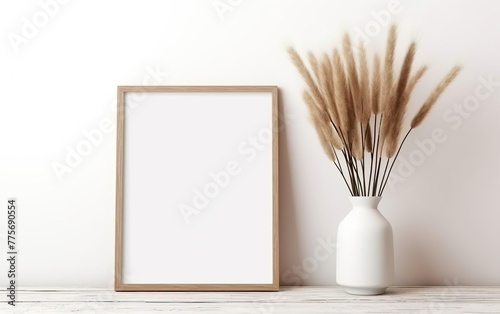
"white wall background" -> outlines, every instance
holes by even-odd
[[[369,30],[369,51],[380,50],[385,41],[386,21],[377,22],[374,13],[390,9],[388,0],[366,1],[266,1],[262,0],[136,1],[72,1],[54,6],[55,1],[1,1],[0,9],[0,208],[8,197],[17,197],[19,204],[19,285],[24,286],[78,286],[111,287],[113,278],[115,170],[115,86],[126,84],[235,84],[276,85],[280,87],[281,105],[288,118],[286,128],[280,135],[280,201],[281,271],[283,284],[335,285],[335,254],[325,243],[334,242],[337,224],[349,211],[348,194],[336,170],[323,154],[301,99],[304,84],[289,61],[285,51],[286,45],[294,45],[300,52],[329,50],[338,44],[343,31]],[[395,171],[403,179],[386,191],[381,210],[394,226],[398,284],[500,284],[500,210],[498,206],[500,145],[499,140],[500,86],[481,87],[481,78],[500,82],[499,1],[400,1],[397,12],[387,17],[400,24],[400,51],[414,38],[419,44],[417,64],[426,63],[431,69],[417,89],[409,114],[411,118],[429,90],[454,63],[463,63],[464,71],[446,93],[425,123],[413,133],[401,155],[400,166],[419,148],[416,142],[429,138],[435,129],[441,129],[446,138],[417,165]],[[69,150],[77,149],[85,139],[84,131],[97,130],[108,131],[87,156],[68,165],[66,160]],[[0,215],[1,252],[5,252],[6,213]],[[53,168],[55,162],[69,167],[60,181]],[[230,3],[231,9],[218,16],[213,3]],[[45,20],[41,3],[53,3],[48,8],[52,15]],[[0,258],[0,275],[6,268],[5,258]],[[478,106],[474,103],[476,88],[481,94]],[[36,28],[24,26],[38,18]]]

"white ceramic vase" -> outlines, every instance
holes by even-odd
[[[336,280],[338,284],[344,287],[347,293],[359,295],[372,295],[383,294],[388,286],[393,282],[394,270],[393,235],[391,225],[379,211],[378,207],[381,197],[351,197],[352,210],[339,224],[337,236],[337,249]]]

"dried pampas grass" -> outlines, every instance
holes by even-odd
[[[415,128],[419,126],[425,118],[439,97],[448,86],[454,80],[461,70],[461,66],[455,66],[445,77],[435,88],[424,103],[419,111],[415,116],[412,121],[410,127]]]
[[[419,67],[416,72],[412,72],[417,46],[414,42],[408,46],[401,69],[395,74],[394,63],[397,38],[397,27],[393,24],[389,30],[385,54],[382,58],[376,53],[373,58],[373,67],[370,72],[366,48],[361,41],[358,46],[359,52],[355,54],[351,40],[348,34],[343,35],[341,50],[335,49],[331,54],[323,53],[320,58],[311,52],[307,54],[308,66],[293,47],[288,48],[288,54],[307,85],[307,89],[302,95],[309,110],[311,119],[319,138],[322,148],[341,174],[352,196],[381,196],[384,190],[395,162],[406,139],[412,130],[421,124],[442,94],[458,75],[462,67],[456,65],[432,91],[410,123],[409,129],[401,141],[400,139],[410,98],[417,84],[427,70],[426,66]]]
[[[384,141],[386,157],[393,157],[397,148],[404,117],[407,107],[407,102],[403,101],[404,94],[407,86],[416,49],[416,44],[412,43],[408,48],[401,70],[398,81],[396,82],[395,87],[391,92],[394,96],[391,103],[388,103],[385,107],[384,112],[384,118],[381,131],[381,136]]]

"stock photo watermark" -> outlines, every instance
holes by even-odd
[[[17,213],[18,211],[16,199],[10,198],[7,202],[7,247],[7,255],[8,269],[7,276],[8,280],[7,284],[8,286],[7,290],[8,292],[7,296],[9,305],[14,306],[16,302],[17,282],[17,267],[16,267],[18,259],[17,256],[18,251],[17,242],[18,233],[17,226]]]
[[[59,181],[63,182],[66,176],[74,172],[76,168],[80,166],[85,159],[103,142],[106,135],[113,133],[116,128],[116,122],[108,118],[102,118],[98,123],[96,127],[92,129],[82,129],[80,140],[74,145],[66,145],[65,150],[65,158],[61,161],[51,161],[51,167]],[[160,85],[168,75],[168,72],[164,72],[158,64],[154,67],[148,65],[145,69],[146,73],[142,81],[142,85]],[[135,109],[140,103],[146,99],[147,95],[144,93],[134,93],[127,104],[127,108],[131,109]],[[117,112],[116,99],[114,97],[110,107],[112,112]]]
[[[13,49],[16,53],[19,52],[21,47],[29,44],[32,40],[38,36],[41,31],[49,25],[50,21],[59,15],[61,8],[70,2],[70,0],[40,0],[38,3],[38,8],[31,16],[23,16],[21,19],[21,24],[17,31],[12,31],[7,34],[7,38]]]
[[[179,213],[188,225],[194,217],[199,215],[210,206],[211,201],[219,196],[227,188],[234,178],[244,172],[245,164],[251,163],[256,160],[259,155],[272,144],[273,136],[273,131],[271,127],[263,127],[252,135],[249,136],[240,142],[236,148],[237,154],[237,158],[233,158],[228,160],[223,168],[207,173],[208,181],[200,188],[194,188],[191,200],[187,202],[180,203],[178,207]],[[280,124],[276,131],[275,137],[283,130],[287,123],[296,116],[283,113],[283,115],[279,115]]]
[[[446,286],[441,290],[438,301],[432,302],[427,303],[426,307],[420,310],[412,311],[409,313],[414,314],[432,314],[449,313],[450,309],[446,309],[446,304],[451,304],[451,302],[458,300],[462,294],[458,288],[457,289],[458,283],[458,277],[456,277],[452,280],[446,279],[442,283]]]
[[[281,273],[281,277],[284,284],[290,286],[298,286],[302,285],[303,281],[311,277],[309,276],[318,270],[320,263],[327,261],[335,254],[337,246],[331,235],[327,235],[326,237],[318,237],[316,240],[317,244],[313,251],[311,256],[304,258],[300,264],[294,264],[288,269]],[[284,299],[284,295],[279,293],[273,293],[269,299],[259,305],[256,309],[255,313],[266,314],[274,313],[275,309],[275,303],[280,300]]]
[[[319,264],[328,260],[335,254],[337,246],[336,242],[330,234],[324,238],[320,237],[316,239],[317,244],[313,251],[312,255],[307,257],[303,259],[301,264],[296,264],[292,265],[290,269],[287,270],[282,273],[282,278],[283,282],[287,285],[291,285],[296,286],[301,285],[303,281],[309,279],[311,274],[317,271]]]
[[[242,4],[243,0],[215,0],[212,2],[212,6],[214,10],[217,14],[220,20],[223,21],[226,19],[226,15],[232,12],[233,11]]]
[[[454,104],[443,112],[442,117],[443,121],[449,126],[448,131],[444,128],[437,127],[432,130],[430,135],[426,138],[415,139],[414,143],[418,147],[405,156],[400,156],[398,161],[396,170],[390,177],[388,183],[389,188],[394,192],[398,183],[403,183],[432,155],[437,151],[438,147],[447,141],[449,137],[449,133],[458,129],[462,126],[464,121],[472,116],[480,107],[481,102],[490,98],[500,85],[500,81],[496,81],[492,74],[486,77],[480,76],[478,79],[478,83],[474,89],[473,94],[467,96],[460,102]]]
[[[235,159],[231,159],[226,164],[223,170],[213,171],[209,173],[209,181],[205,183],[201,189],[195,188],[193,197],[190,204],[181,203],[179,206],[179,211],[186,223],[190,223],[193,215],[199,215],[201,211],[208,207],[212,199],[216,198],[230,183],[232,179],[242,173],[243,167],[241,162]],[[248,163],[252,162],[257,158],[260,153],[270,146],[273,137],[272,134],[273,132],[271,127],[266,127],[259,130],[256,134],[249,136],[237,145],[237,154],[241,157]]]
[[[389,26],[392,20],[394,15],[400,14],[403,10],[400,0],[390,0],[384,9],[370,11],[371,19],[362,27],[356,27],[353,38],[356,43],[361,41],[365,45],[363,46],[368,46],[371,40],[372,39],[380,34],[383,29]]]

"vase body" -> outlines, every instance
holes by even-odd
[[[386,288],[392,284],[394,273],[393,235],[391,225],[379,211],[378,207],[381,197],[351,197],[352,210],[339,224],[337,235],[337,246],[336,279],[337,283],[345,288],[347,293],[361,295],[374,295],[384,293]]]

